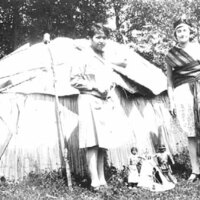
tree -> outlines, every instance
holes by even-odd
[[[24,23],[24,18],[23,14],[25,6],[25,1],[15,0],[16,1],[7,0],[9,1],[4,0],[0,2],[0,13],[1,19],[0,24],[0,28],[1,42],[0,46],[1,50],[0,56],[2,56],[14,50],[18,45],[22,43],[22,39],[21,35],[23,35],[23,38],[26,37],[26,32],[23,25]]]
[[[116,29],[118,34],[116,37],[118,42],[127,43],[132,46],[135,50],[147,59],[152,62],[159,67],[164,69],[164,58],[169,48],[173,46],[175,42],[175,39],[173,33],[173,22],[177,19],[183,14],[186,14],[194,20],[194,13],[192,8],[192,4],[195,4],[197,0],[189,1],[191,0],[125,0],[121,1],[119,0],[115,1],[113,0],[109,0],[110,10],[113,10],[112,15],[115,15],[116,23]],[[120,33],[121,37],[118,36]]]
[[[10,53],[18,47],[27,42],[29,42],[32,44],[41,41],[44,33],[46,32],[50,33],[51,37],[54,38],[60,36],[73,37],[82,37],[87,35],[88,28],[90,27],[93,22],[106,22],[107,17],[106,8],[106,0],[44,0],[40,1],[36,0],[2,0],[0,3],[0,13],[1,19],[0,23],[1,46],[1,51],[0,56]]]
[[[196,27],[199,27],[200,15],[200,2],[197,0],[66,0],[7,0],[2,0],[0,3],[0,37],[1,35],[0,57],[11,52],[23,44],[29,42],[33,44],[42,40],[43,34],[47,32],[54,38],[60,36],[64,36],[74,38],[86,37],[88,30],[93,22],[101,22],[106,23],[109,18],[113,18],[115,23],[115,28],[112,32],[113,39],[119,42],[128,44],[147,59],[160,67],[164,69],[164,57],[169,48],[175,43],[173,35],[173,22],[184,13],[191,18]]]

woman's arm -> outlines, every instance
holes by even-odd
[[[70,81],[72,86],[76,88],[76,89],[83,90],[92,90],[94,87],[94,81],[89,77],[91,76],[88,76],[80,74],[75,74],[77,75],[72,76]]]
[[[70,82],[71,86],[72,86],[77,89],[82,90],[92,90],[94,87],[95,83],[94,78],[95,78],[93,74],[87,74],[85,73],[86,69],[85,70],[86,66],[82,64],[78,65],[74,64],[71,68],[70,77]]]
[[[174,96],[174,91],[173,78],[173,74],[171,66],[170,67],[167,63],[167,88],[169,100],[170,106],[170,110],[169,110],[171,115],[173,116],[171,117],[175,117],[176,115],[175,105]]]

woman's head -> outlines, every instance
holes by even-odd
[[[174,23],[174,35],[177,41],[180,43],[184,44],[190,41],[191,37],[192,27],[190,23],[186,18],[187,17],[183,16],[181,18]]]
[[[91,40],[91,46],[94,50],[99,51],[101,52],[105,46],[106,44],[106,39],[107,39],[109,35],[109,31],[108,28],[106,28],[103,24],[99,23],[93,25],[92,26],[89,32],[89,36]]]
[[[95,23],[97,24],[92,24],[92,25],[88,33],[88,35],[91,39],[94,35],[99,34],[104,34],[107,39],[109,36],[109,31],[107,27],[106,27],[101,23]]]

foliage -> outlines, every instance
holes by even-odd
[[[119,42],[128,44],[144,57],[157,66],[165,70],[165,63],[164,58],[167,52],[176,42],[173,36],[173,22],[183,14],[189,15],[194,25],[196,34],[199,38],[200,8],[200,1],[196,0],[109,0],[45,0],[41,1],[33,0],[2,0],[0,3],[0,34],[1,38],[0,47],[0,57],[11,52],[20,46],[27,42],[33,43],[41,41],[44,33],[49,32],[52,38],[63,36],[75,38],[86,37],[89,28],[93,22],[101,22],[106,23],[111,18],[116,27],[112,30],[113,39]]]
[[[1,38],[0,51],[0,58],[4,55],[9,53],[14,50],[18,47],[27,42],[33,43],[41,41],[44,33],[48,32],[53,38],[58,36],[79,37],[86,35],[88,29],[93,21],[98,22],[105,22],[107,16],[106,13],[105,0],[67,0],[69,1],[61,0],[45,0],[41,1],[35,0],[2,0],[0,3],[0,34]]]
[[[174,158],[175,163],[173,167],[173,172],[179,176],[180,177],[186,179],[188,178],[191,172],[191,165],[189,156],[189,152],[187,148],[184,148],[180,154],[177,154],[173,156]]]
[[[189,1],[191,0],[166,0],[128,0],[126,4],[117,2],[118,9],[114,9],[113,15],[115,16],[117,33],[116,32],[116,37],[119,42],[128,44],[135,49],[135,50],[157,66],[165,70],[165,63],[164,58],[169,49],[176,43],[173,32],[173,22],[179,18],[183,14],[185,14],[192,19],[191,20],[196,28],[194,30],[194,34],[198,33],[197,29],[199,24],[200,10],[200,2],[197,0]],[[120,33],[121,37],[118,37]]]

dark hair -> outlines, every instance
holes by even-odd
[[[181,24],[185,24],[191,27],[192,27],[192,25],[190,21],[191,20],[186,19],[185,17],[181,17],[181,18],[174,22],[173,27],[175,30],[177,26]]]
[[[92,25],[89,31],[88,32],[88,36],[92,38],[95,34],[103,34],[101,33],[105,34],[106,37],[109,37],[109,29],[106,27],[101,23],[95,23],[97,24],[92,24]]]
[[[193,27],[191,21],[188,19],[187,19],[186,15],[182,15],[180,18],[173,23],[173,27],[175,31],[174,30],[174,35],[175,39],[177,39],[176,30],[177,27],[181,24],[185,24],[189,26],[191,38],[190,37],[190,41],[196,36],[195,31],[194,32]]]
[[[192,41],[197,35],[197,33],[192,27],[188,30],[190,30],[190,37],[189,41]],[[174,30],[174,36],[177,41],[177,39],[176,30],[175,32]]]
[[[132,147],[131,150],[131,152],[135,151],[138,152],[138,151],[137,147]]]

